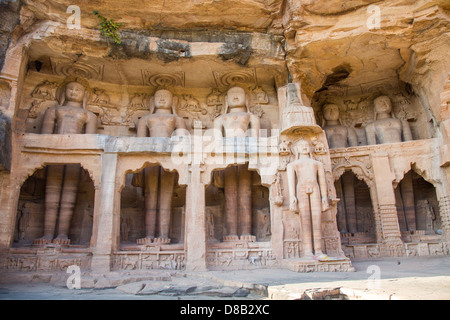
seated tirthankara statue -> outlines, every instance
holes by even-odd
[[[392,107],[390,98],[386,96],[379,96],[374,101],[374,121],[366,126],[365,130],[368,144],[376,144],[393,143],[412,140],[412,134],[408,122],[394,118],[392,114]]]
[[[353,128],[342,125],[339,120],[339,107],[334,104],[325,104],[322,109],[325,124],[323,128],[326,134],[327,140],[330,148],[341,148],[357,146],[358,144],[356,132]]]
[[[46,175],[45,206],[44,231],[44,236],[34,241],[35,244],[46,244],[51,243],[54,236],[57,218],[59,213],[57,236],[54,240],[54,243],[61,244],[69,244],[70,240],[68,238],[70,226],[76,199],[80,174],[80,165],[76,164],[67,164],[65,165],[48,165]],[[97,118],[92,112],[85,110],[88,94],[87,90],[89,86],[87,82],[79,78],[67,78],[63,84],[62,95],[58,106],[48,108],[45,113],[42,126],[41,133],[46,134],[82,134],[85,127],[85,133],[90,134],[96,133],[97,125]]]
[[[225,168],[224,182],[226,226],[227,234],[223,240],[228,241],[239,240],[239,230],[241,240],[254,241],[255,237],[252,233],[252,223],[251,219],[252,215],[251,196],[251,174],[246,165],[238,165]],[[220,135],[224,130],[226,138],[233,137],[241,137],[245,134],[248,134],[248,129],[252,129],[252,134],[258,135],[260,127],[259,118],[248,111],[248,107],[246,103],[246,94],[244,89],[240,87],[233,87],[228,90],[226,98],[226,113],[214,120],[214,128]],[[240,226],[237,225],[240,221]]]
[[[137,240],[138,244],[148,244],[152,242],[165,243],[170,243],[169,232],[172,207],[172,198],[175,181],[175,173],[166,171],[159,165],[148,167],[144,169],[145,212],[145,226],[146,234],[145,238]],[[166,89],[158,89],[154,95],[150,113],[139,120],[137,128],[137,137],[166,137],[170,138],[178,129],[187,129],[184,120],[175,114],[174,99],[172,93]],[[158,228],[156,227],[157,215],[159,223]]]
[[[287,173],[290,202],[290,210],[294,211],[299,213],[302,237],[303,253],[304,258],[313,258],[313,249],[316,256],[323,256],[322,247],[322,212],[329,208],[326,181],[324,166],[321,162],[311,158],[311,148],[309,143],[304,140],[300,140],[296,146],[296,152],[298,155],[298,159],[288,164],[287,169]]]

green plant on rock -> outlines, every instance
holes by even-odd
[[[123,23],[115,23],[112,19],[110,20],[102,16],[97,11],[92,12],[99,18],[101,19],[100,25],[101,29],[100,27],[101,34],[105,36],[108,42],[108,38],[113,40],[116,45],[121,44],[120,34],[116,31],[120,28],[119,27],[123,25]]]

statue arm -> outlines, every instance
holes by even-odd
[[[92,113],[90,113],[89,112],[88,117],[86,124],[86,128],[85,133],[88,134],[93,134],[97,133],[97,116],[96,116]]]
[[[146,137],[147,135],[147,131],[146,118],[144,117],[140,119],[139,119],[137,127],[137,137]]]
[[[43,134],[52,134],[54,130],[56,115],[56,110],[54,107],[50,107],[45,111],[42,125],[41,132]]]
[[[293,211],[298,211],[296,193],[295,181],[296,179],[294,165],[292,164],[288,164],[286,168],[287,177],[288,183],[289,194],[290,204],[290,210]]]
[[[370,124],[365,127],[366,136],[368,145],[375,145],[376,143],[376,137],[375,128],[373,124]]]
[[[358,142],[356,132],[354,128],[352,127],[348,127],[348,143],[349,147],[353,147],[358,145]]]
[[[318,169],[318,178],[322,201],[322,209],[327,211],[328,207],[328,191],[327,187],[325,170],[323,165],[319,160]]]
[[[257,137],[259,136],[260,124],[260,119],[256,116],[252,114],[250,117],[250,137]]]
[[[327,191],[327,187],[325,171],[323,164],[319,161],[318,168],[318,175],[319,185],[322,197],[326,197],[328,196]]]
[[[176,124],[175,128],[174,135],[184,135],[182,134],[186,133],[187,127],[183,118],[179,117],[176,120]]]
[[[223,137],[222,131],[223,127],[223,121],[221,117],[219,117],[214,120],[214,138],[216,143],[219,143]]]
[[[403,141],[408,141],[413,140],[411,130],[409,124],[406,120],[403,120],[402,123]]]

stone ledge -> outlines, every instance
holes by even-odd
[[[294,259],[290,260],[286,259],[282,261],[282,266],[286,268],[291,271],[303,273],[316,272],[353,272],[356,270],[352,265],[350,259],[345,259],[341,261],[331,261],[323,262],[315,260],[298,259]]]

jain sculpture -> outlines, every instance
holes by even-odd
[[[175,182],[175,173],[166,171],[161,166],[158,165],[144,168],[145,215],[145,226],[146,236],[142,239],[138,239],[138,244],[147,244],[152,242],[165,243],[170,243],[169,235],[172,206],[172,198]],[[180,117],[176,115],[175,108],[176,98],[175,100],[172,92],[164,88],[160,88],[155,92],[152,103],[150,107],[150,113],[139,120],[137,127],[137,137],[162,137],[169,138],[181,130],[185,130],[186,126],[184,120]],[[155,223],[159,220],[158,227]]]
[[[406,121],[395,118],[392,113],[392,106],[390,98],[386,96],[379,96],[374,101],[374,122],[367,125],[365,129],[368,143],[370,145],[377,144],[394,143],[412,140],[412,134],[408,122]]]
[[[81,168],[79,164],[67,164],[65,165],[47,165],[46,174],[45,207],[44,228],[44,236],[34,241],[35,244],[47,244],[53,242],[59,244],[70,244],[69,234],[71,221],[75,205]],[[59,105],[47,109],[44,115],[41,133],[46,134],[92,134],[96,133],[97,127],[97,117],[91,112],[85,109],[88,97],[89,84],[84,80],[80,78],[67,78],[62,85],[61,95]],[[58,222],[58,229],[56,233],[56,237],[53,241],[57,220]]]
[[[301,140],[296,144],[298,159],[287,165],[287,175],[289,191],[290,205],[290,210],[299,213],[300,219],[303,249],[303,256],[306,258],[312,258],[314,253],[317,257],[323,255],[322,248],[322,212],[329,208],[324,165],[319,161],[311,158],[311,146],[306,140]]]
[[[232,165],[225,169],[224,177],[226,222],[227,235],[223,236],[225,241],[243,240],[254,241],[255,237],[252,233],[251,178],[251,173],[248,169],[247,165]],[[260,122],[258,117],[249,112],[247,95],[244,89],[236,86],[229,89],[227,93],[225,101],[226,107],[226,113],[215,119],[214,124],[217,139],[221,139],[222,133],[227,138],[250,136],[257,136],[260,128]]]

